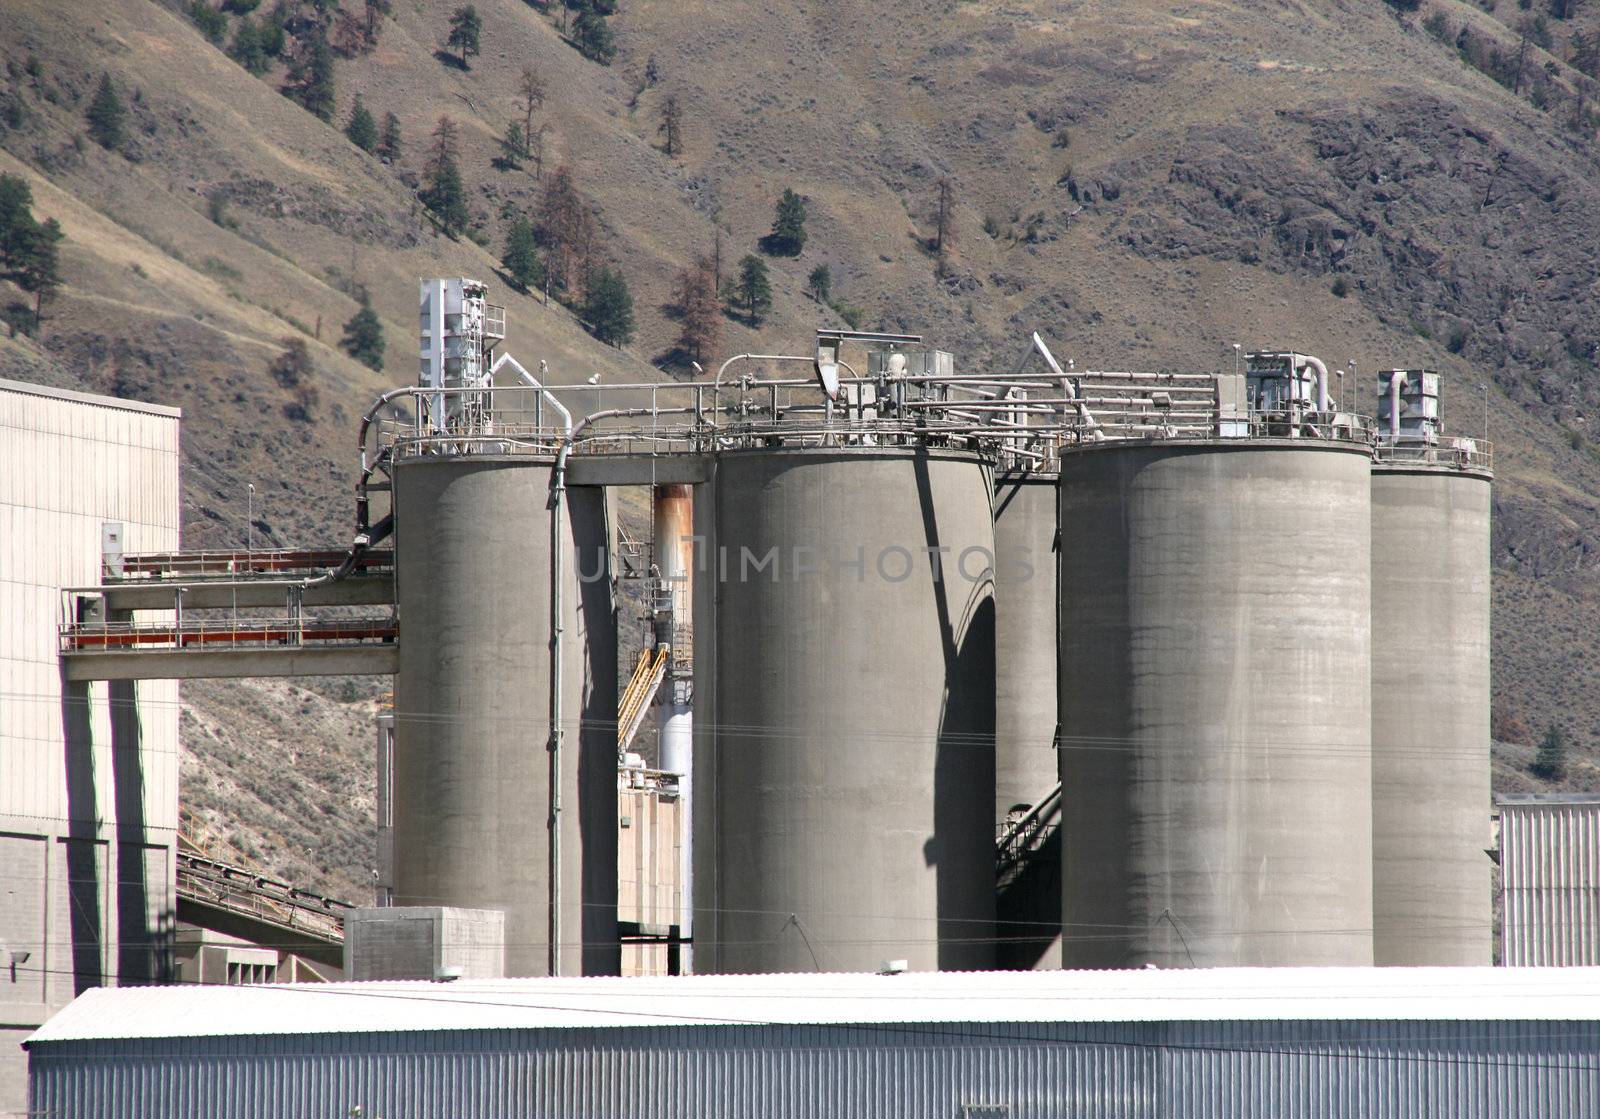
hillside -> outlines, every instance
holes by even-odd
[[[77,5],[11,0],[0,11],[0,171],[27,177],[39,216],[61,220],[65,279],[37,339],[0,340],[0,372],[185,407],[185,540],[191,548],[240,542],[246,483],[258,486],[256,538],[285,544],[341,543],[347,535],[355,421],[378,390],[410,379],[416,276],[464,274],[490,279],[509,310],[512,351],[569,382],[679,375],[676,275],[720,241],[727,271],[771,229],[775,199],[788,187],[808,199],[807,242],[798,258],[770,257],[774,306],[759,330],[729,316],[718,355],[805,345],[810,328],[839,318],[805,294],[808,273],[826,262],[837,298],[862,309],[867,326],[923,332],[971,367],[1008,362],[1035,328],[1084,366],[1218,368],[1234,344],[1306,349],[1348,369],[1346,400],[1370,412],[1375,369],[1426,365],[1444,372],[1447,425],[1477,434],[1485,416],[1497,450],[1495,707],[1503,725],[1563,726],[1577,751],[1567,783],[1599,787],[1600,684],[1589,645],[1600,619],[1596,443],[1600,182],[1591,82],[1566,63],[1579,22],[1547,20],[1551,49],[1526,48],[1520,80],[1501,84],[1524,11],[1433,0],[1407,16],[1376,0],[1309,5],[995,2],[622,0],[611,66],[588,61],[561,34],[562,12],[515,0],[483,0],[481,53],[464,69],[443,53],[453,1],[393,3],[370,50],[335,60],[332,125],[279,94],[285,63],[254,77],[207,40],[179,6],[132,0]],[[376,682],[185,689],[185,804],[235,849],[336,893],[363,896],[368,731]],[[622,350],[597,343],[565,308],[513,292],[496,270],[511,218],[536,210],[553,169],[564,163],[595,214],[596,261],[620,267],[635,297],[637,334]],[[417,195],[430,133],[441,113],[456,120],[471,222],[487,245],[437,235]],[[542,172],[495,168],[524,66],[544,81]],[[383,321],[389,366],[376,374],[337,349],[362,287]],[[85,110],[104,72],[128,102],[130,139],[115,153],[85,139]],[[358,149],[340,132],[358,92],[377,118],[398,117],[405,150],[389,164]],[[288,764],[326,821],[289,825],[268,806]],[[289,337],[308,346],[314,402],[269,373]],[[940,180],[952,188],[954,241],[942,266],[928,246]],[[1526,742],[1501,751],[1496,782],[1529,788]],[[682,152],[669,158],[659,129],[669,97],[682,109]]]

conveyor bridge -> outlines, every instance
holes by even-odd
[[[347,674],[391,674],[396,670],[398,633],[392,551],[365,551],[350,561],[349,573],[335,580],[327,572],[350,559],[346,553],[322,551],[255,550],[164,553],[107,557],[102,585],[65,590],[59,649],[67,679],[78,681]],[[331,613],[307,614],[313,608],[333,608]]]

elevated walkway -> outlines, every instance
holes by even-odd
[[[324,580],[325,575],[345,562],[347,553],[333,551],[249,550],[107,555],[101,586],[66,589],[58,646],[66,678],[75,681],[369,674],[392,674],[397,671],[398,624],[396,620],[393,551],[362,553],[344,579]],[[306,616],[305,609],[319,607],[388,607],[383,616]],[[158,621],[134,620],[140,611],[162,611]]]

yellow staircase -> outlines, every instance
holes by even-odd
[[[617,725],[619,753],[626,752],[654,698],[664,678],[670,655],[670,646],[662,645],[654,650],[642,650],[634,672],[619,704]]]

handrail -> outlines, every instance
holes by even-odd
[[[1062,784],[1058,783],[1025,814],[1001,832],[996,842],[996,885],[1002,888],[1014,879],[1017,870],[1030,851],[1036,850],[1058,825],[1050,823],[1050,818],[1059,814],[1062,806]]]
[[[58,627],[61,652],[130,650],[156,647],[175,648],[227,646],[260,646],[345,643],[392,642],[398,638],[398,626],[392,621],[367,621],[356,619],[314,619],[304,620],[234,616],[223,619],[196,619],[189,615],[176,622],[113,622],[65,623]]]

